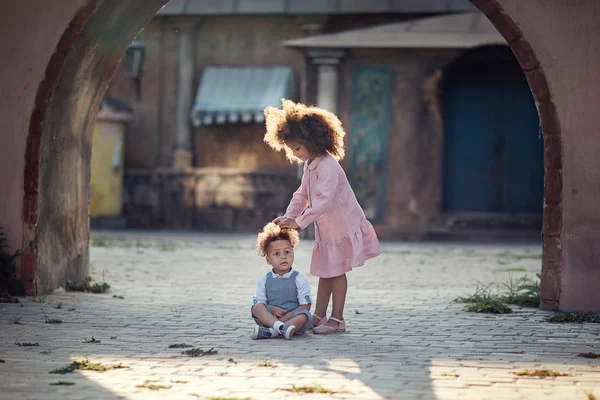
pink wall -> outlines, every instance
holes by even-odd
[[[499,0],[505,12],[518,24],[539,60],[546,74],[552,98],[558,113],[563,145],[563,180],[562,199],[563,215],[561,239],[563,262],[561,281],[560,309],[600,311],[600,183],[600,70],[600,0],[576,0],[549,2],[545,0]]]
[[[55,2],[41,2],[37,0],[0,0],[0,7],[2,11],[0,27],[0,60],[2,60],[2,77],[0,83],[0,226],[4,227],[12,249],[20,248],[22,241],[22,216],[24,155],[30,117],[38,85],[42,81],[50,56],[54,51],[60,37],[82,3],[82,0],[61,0],[59,5]]]

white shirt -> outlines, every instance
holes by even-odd
[[[300,305],[312,304],[311,295],[311,288],[306,277],[299,272],[296,277],[296,286],[298,297],[298,301]],[[266,282],[267,276],[264,274],[257,284],[256,292],[253,300],[253,304],[264,303],[262,304],[267,304],[266,287]],[[289,279],[294,271],[292,268],[288,273],[281,275],[271,272],[273,278],[278,279]]]

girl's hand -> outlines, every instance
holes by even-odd
[[[300,228],[299,227],[297,224],[295,219],[287,218],[286,218],[281,221],[280,221],[279,225],[283,228],[290,229]]]
[[[279,318],[283,317],[286,313],[285,310],[279,307],[275,306],[269,306],[271,310],[271,312],[275,317]]]

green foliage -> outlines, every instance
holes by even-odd
[[[110,285],[105,282],[101,284],[97,283],[93,283],[92,278],[88,276],[84,280],[82,284],[78,284],[70,281],[67,282],[67,290],[72,291],[87,292],[99,294],[108,292],[110,289]]]
[[[4,233],[2,227],[0,227],[0,303],[19,303],[18,299],[12,297],[12,295],[22,295],[22,288],[19,288],[16,279],[16,267],[15,260],[21,254],[17,251],[11,254],[6,243],[8,239]]]
[[[600,315],[594,313],[572,312],[572,313],[569,312],[565,313],[560,313],[553,316],[547,318],[547,321],[553,323],[600,323]]]

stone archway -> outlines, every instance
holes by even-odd
[[[80,280],[87,275],[88,265],[90,165],[91,157],[91,132],[93,121],[109,82],[126,49],[137,34],[168,0],[90,0],[75,16],[63,34],[46,68],[45,79],[39,84],[29,127],[25,159],[23,211],[23,249],[19,278],[23,282],[28,295],[48,293],[67,280]]]
[[[498,0],[471,0],[488,18],[507,41],[525,73],[536,103],[540,119],[544,141],[544,166],[545,170],[544,185],[544,201],[543,224],[543,252],[541,286],[541,301],[540,308],[547,310],[555,310],[559,308],[559,299],[561,284],[562,252],[561,244],[562,213],[562,154],[561,133],[559,119],[551,95],[543,68],[532,48],[515,22],[504,11]]]
[[[27,246],[22,258],[20,278],[24,282],[28,295],[36,292],[35,277],[42,276],[41,293],[52,289],[58,279],[76,279],[86,275],[88,260],[89,209],[88,202],[91,145],[89,131],[107,85],[126,48],[138,32],[168,0],[130,0],[126,2],[115,0],[94,0],[81,9],[64,33],[47,67],[45,79],[39,85],[27,140],[23,206],[23,243]],[[555,309],[559,307],[562,260],[561,238],[562,220],[562,150],[560,124],[543,68],[517,24],[504,12],[499,0],[471,0],[490,20],[509,43],[526,75],[538,108],[544,135],[545,163],[542,295],[541,309]]]

